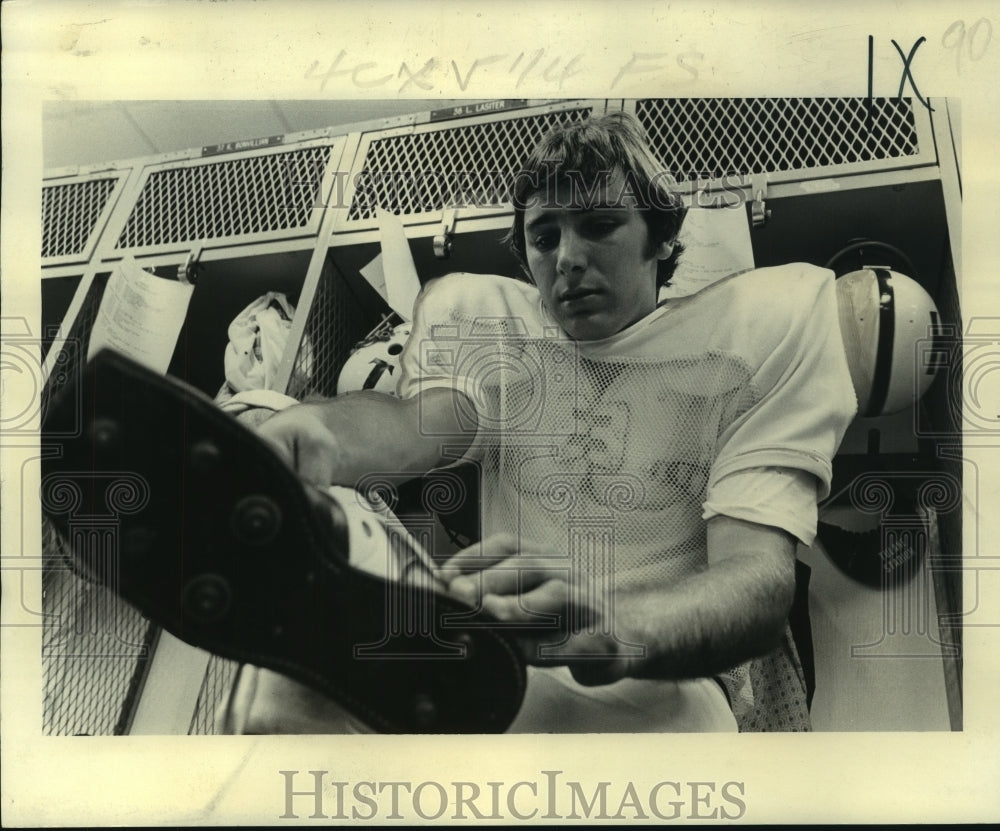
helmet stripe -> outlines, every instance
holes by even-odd
[[[874,268],[873,270],[877,278],[879,295],[879,328],[877,350],[869,404],[865,416],[878,416],[886,404],[891,378],[894,346],[895,314],[894,295],[890,272],[886,269]]]
[[[391,375],[392,369],[389,363],[383,360],[376,358],[371,362],[375,365],[364,382],[362,389],[367,390],[374,389],[378,383],[381,377],[388,369]]]

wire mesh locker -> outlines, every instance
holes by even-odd
[[[469,208],[507,210],[509,190],[518,167],[546,132],[557,125],[581,121],[591,116],[598,105],[578,103],[512,113],[367,133],[362,136],[356,163],[343,196],[348,207],[337,230],[352,231],[375,226],[379,208],[401,216],[418,218],[454,205]]]
[[[44,616],[42,653],[44,694],[43,707],[43,734],[48,735],[121,735],[127,732],[158,630],[109,589],[81,578],[72,570],[65,542],[54,530],[47,520],[43,520],[43,549],[45,556],[42,587]]]
[[[364,279],[338,267],[331,252],[325,263],[316,294],[309,310],[304,335],[297,351],[292,375],[286,393],[299,400],[314,396],[330,397],[336,394],[338,375],[352,348],[391,313],[391,309]]]
[[[42,525],[43,577],[43,635],[42,658],[44,683],[43,732],[47,735],[106,735],[126,733],[158,630],[110,590],[79,576],[72,567],[67,542],[53,528],[46,514],[56,511],[72,511],[76,509],[65,501],[71,496],[45,475],[46,466],[43,459]],[[52,397],[62,390],[70,395],[83,364],[91,333],[107,282],[107,274],[96,275],[43,388],[42,418]],[[112,556],[116,542],[113,528],[94,518],[80,517],[81,532],[90,534],[94,550],[103,548]]]
[[[55,359],[54,369],[50,372],[42,391],[42,420],[47,409],[48,402],[64,387],[75,382],[85,362],[91,334],[100,306],[107,283],[108,274],[97,274],[88,288],[82,304],[64,340],[58,345],[60,350]]]
[[[718,179],[731,175],[792,173],[798,177],[868,172],[895,167],[931,163],[935,160],[926,112],[914,109],[910,98],[775,98],[753,99],[727,98],[665,98],[634,101],[634,113],[647,132],[653,151],[680,182]]]
[[[297,248],[313,249],[307,238],[316,236],[324,206],[323,190],[331,160],[337,160],[344,140],[333,138],[253,152],[200,159],[151,160],[128,191],[132,204],[123,203],[107,223],[117,177],[46,187],[43,237],[49,257],[82,250],[91,259],[89,279],[81,283],[77,309],[49,362],[50,369],[42,394],[42,418],[55,394],[71,394],[86,359],[90,338],[116,256],[123,254],[171,254],[199,245],[226,245],[237,257],[219,263],[206,290],[213,298],[221,283],[229,279],[239,295],[259,291],[272,272],[280,289],[301,284],[309,257],[287,248],[289,239],[305,239]],[[80,577],[72,567],[66,541],[56,532],[47,515],[67,508],[55,481],[43,497],[43,731],[49,735],[106,735],[128,733],[160,631],[113,593],[113,573],[104,571],[112,590]],[[204,680],[204,690],[190,726],[192,732],[212,732],[213,694],[224,686],[231,668],[228,662],[213,659]],[[117,545],[113,518],[81,516],[89,556],[104,556],[113,561]],[[217,321],[223,337],[229,320]],[[198,337],[205,324],[200,322],[193,336]],[[242,265],[250,269],[242,280]]]
[[[228,697],[235,679],[238,666],[237,662],[213,655],[210,660],[204,676],[188,731],[188,735],[212,735],[219,732],[216,717],[218,707]]]
[[[332,141],[322,141],[311,146],[282,148],[276,151],[246,153],[220,158],[212,157],[150,165],[144,172],[139,195],[114,244],[114,250],[120,252],[147,253],[159,250],[176,250],[185,244],[211,240],[225,240],[231,244],[258,244],[292,236],[311,236],[317,233],[325,202],[323,189],[334,148]]]
[[[42,247],[41,254],[43,267],[69,263],[85,263],[90,259],[104,226],[124,188],[127,171],[52,179],[42,185]]]

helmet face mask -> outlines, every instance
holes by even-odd
[[[940,318],[933,300],[917,282],[903,274],[880,267],[868,267],[838,277],[836,285],[840,327],[848,364],[858,401],[858,414],[862,417],[875,417],[899,412],[916,403],[931,385],[935,374],[934,367],[924,367],[919,360],[918,346],[937,330]]]
[[[340,371],[337,384],[337,395],[353,391],[370,390],[395,396],[399,376],[400,356],[412,330],[410,324],[404,323],[376,336],[373,336],[356,346]]]

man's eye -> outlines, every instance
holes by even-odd
[[[532,237],[532,246],[539,250],[549,250],[555,246],[556,242],[556,236],[552,234],[540,234]]]
[[[587,226],[587,230],[594,236],[603,236],[611,233],[618,228],[619,224],[618,220],[608,219],[592,220]]]

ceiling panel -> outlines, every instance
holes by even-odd
[[[67,111],[60,108],[54,113],[47,106],[43,113],[43,165],[48,168],[87,164],[146,155],[157,152],[151,144],[138,133],[124,110],[114,104],[100,103],[90,107],[75,105]]]
[[[324,128],[422,112],[469,102],[460,100],[388,100],[363,101],[290,100],[286,101],[140,101],[46,102],[43,108],[43,165],[48,169],[135,158],[231,141]]]
[[[142,134],[149,137],[159,153],[221,143],[238,139],[283,134],[286,129],[271,102],[215,101],[156,102],[141,101],[127,103],[124,107]]]

